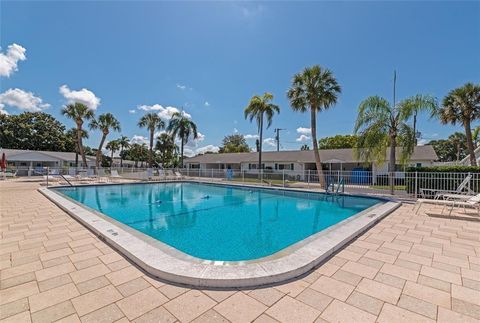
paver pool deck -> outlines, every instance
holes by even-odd
[[[229,290],[214,290],[192,289],[153,279],[139,269],[38,192],[39,183],[20,180],[0,182],[0,229],[1,235],[0,258],[0,322],[249,322],[480,322],[480,223],[477,217],[456,213],[451,217],[441,217],[439,207],[423,207],[420,215],[413,215],[413,204],[406,203],[310,273],[287,283],[255,289]]]

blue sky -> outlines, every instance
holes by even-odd
[[[245,135],[257,135],[256,125],[244,120],[243,110],[251,96],[268,91],[275,96],[274,102],[280,106],[281,114],[275,117],[271,128],[265,131],[265,149],[275,149],[267,143],[274,137],[273,128],[285,128],[281,135],[282,149],[298,149],[304,142],[297,141],[301,134],[296,129],[310,127],[309,115],[292,112],[285,95],[293,75],[307,66],[319,64],[332,70],[343,89],[337,106],[318,115],[318,137],[351,133],[358,105],[366,96],[379,95],[392,99],[392,70],[397,69],[397,98],[402,98],[419,93],[434,95],[441,98],[451,89],[470,81],[480,82],[480,2],[162,2],[39,2],[9,2],[1,1],[1,53],[15,64],[0,68],[3,110],[11,114],[30,109],[41,109],[52,114],[71,128],[73,123],[59,115],[60,108],[70,99],[100,100],[96,113],[113,112],[122,123],[122,134],[133,137],[147,136],[147,132],[135,125],[145,109],[157,109],[165,115],[174,110],[166,107],[182,108],[195,120],[202,135],[201,140],[190,144],[189,151],[195,152],[219,146],[223,137],[236,131]],[[438,121],[422,116],[419,125],[423,141],[445,137],[460,127],[440,126]],[[99,133],[92,132],[87,144],[97,146]],[[8,49],[13,44],[19,44],[26,52],[17,47]]]

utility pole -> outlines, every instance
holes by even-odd
[[[280,131],[285,130],[287,129],[285,129],[275,128],[274,130],[276,133],[275,139],[277,144],[277,151],[279,151],[280,145]]]

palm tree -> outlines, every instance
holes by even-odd
[[[174,138],[168,133],[163,133],[158,136],[156,141],[155,150],[159,152],[160,161],[163,167],[169,167],[173,166],[174,162],[175,152],[177,148],[175,142]]]
[[[75,167],[78,167],[78,156],[80,152],[78,146],[77,134],[77,130],[76,128],[72,128],[67,131],[66,130],[66,135],[70,141],[71,140],[72,140],[74,144],[75,158]],[[81,133],[82,139],[88,139],[89,137],[88,132],[84,130],[83,129]]]
[[[438,110],[438,115],[442,124],[454,124],[460,123],[464,126],[467,142],[467,146],[470,158],[470,165],[475,166],[477,165],[472,136],[471,123],[480,118],[480,84],[466,83],[465,85],[449,92],[447,96],[443,99],[442,106]]]
[[[472,132],[472,139],[474,143],[474,147],[477,148],[479,143],[480,137],[480,126],[477,126]]]
[[[76,126],[77,136],[77,144],[78,150],[82,158],[83,167],[87,167],[87,162],[86,157],[83,146],[82,139],[82,127],[85,120],[89,120],[94,118],[94,111],[85,105],[77,102],[78,103],[69,104],[62,108],[61,114],[75,121]]]
[[[307,144],[303,144],[300,149],[301,150],[303,151],[310,150],[310,148]]]
[[[418,95],[412,100],[418,100],[419,102],[423,101],[421,100],[430,101],[430,104],[426,105],[420,104],[416,104],[411,108],[413,117],[413,136],[414,144],[416,147],[418,139],[417,133],[417,131],[419,136],[422,133],[418,132],[417,125],[417,117],[420,112],[425,111],[429,112],[431,116],[434,116],[436,112],[437,102],[436,104],[436,99],[430,96],[426,96]]]
[[[114,153],[120,149],[120,144],[119,140],[113,140],[106,144],[106,149],[110,150],[111,154],[111,161],[110,168],[112,168],[114,157]]]
[[[264,115],[266,116],[267,128],[271,126],[273,115],[280,112],[280,108],[276,105],[269,102],[273,100],[273,95],[267,92],[262,96],[256,95],[251,98],[249,103],[244,112],[245,119],[249,118],[251,123],[255,119],[257,124],[259,136],[259,143],[258,148],[259,156],[258,163],[259,177],[261,176],[262,162],[262,152],[263,130]]]
[[[138,123],[138,127],[142,128],[146,127],[150,132],[149,153],[148,158],[148,162],[150,169],[153,165],[153,146],[154,136],[155,130],[161,130],[165,128],[165,122],[155,113],[148,113],[141,117]]]
[[[369,97],[360,103],[354,131],[358,138],[355,152],[358,158],[379,163],[383,163],[385,160],[387,147],[390,147],[390,153],[388,171],[391,173],[395,171],[396,159],[396,148],[401,147],[401,162],[403,163],[407,161],[413,152],[415,144],[415,139],[413,133],[413,128],[409,126],[407,122],[415,111],[428,110],[434,112],[436,109],[436,102],[434,98],[429,96],[418,95],[402,100],[397,104],[392,106],[387,100],[378,96]],[[393,195],[394,182],[393,176],[389,176],[390,180],[391,191]]]
[[[287,91],[287,96],[290,101],[291,106],[294,111],[305,112],[310,111],[311,119],[311,128],[313,149],[320,186],[324,188],[324,181],[321,162],[319,153],[317,137],[317,113],[327,109],[335,105],[337,101],[338,96],[341,92],[341,88],[333,74],[329,69],[323,68],[318,65],[305,68],[302,72],[294,75],[292,82],[292,87]]]
[[[118,141],[120,149],[120,167],[123,167],[123,152],[124,150],[129,148],[130,146],[130,139],[126,136],[122,136],[116,141]]]
[[[171,133],[172,137],[178,137],[181,141],[180,167],[183,168],[183,161],[184,145],[188,143],[188,140],[192,135],[194,139],[198,138],[197,126],[193,121],[188,118],[183,113],[177,112],[172,115],[167,128],[167,131]]]
[[[104,143],[110,131],[110,130],[119,131],[121,130],[119,121],[110,113],[106,113],[99,116],[98,119],[92,119],[90,123],[90,129],[94,130],[98,129],[102,131],[102,135],[99,146],[96,153],[96,168],[100,167],[100,163],[102,158],[102,151]]]

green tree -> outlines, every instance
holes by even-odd
[[[118,139],[116,140],[118,141],[120,148],[120,167],[123,167],[123,152],[124,150],[129,148],[130,144],[130,141],[128,137],[126,136],[122,136]]]
[[[77,133],[77,129],[75,128],[70,128],[66,133],[66,144],[65,142],[66,147],[66,151],[74,151],[75,153],[75,167],[78,167],[78,156],[80,152],[79,147],[78,149]],[[88,132],[84,130],[82,130],[82,139],[88,139]]]
[[[466,84],[449,92],[447,96],[443,99],[442,104],[437,113],[442,124],[451,124],[455,125],[459,123],[463,126],[465,131],[468,150],[470,157],[470,166],[477,166],[476,157],[474,151],[475,150],[472,136],[471,123],[479,119],[480,117],[480,84],[466,83]]]
[[[249,103],[244,112],[245,119],[249,119],[251,123],[254,119],[257,124],[259,136],[259,145],[258,150],[259,154],[258,165],[258,170],[262,169],[262,153],[263,131],[264,116],[266,117],[267,127],[266,125],[267,130],[271,125],[274,114],[280,112],[279,107],[271,102],[273,99],[273,95],[267,92],[262,96],[256,95],[251,98]]]
[[[456,132],[445,139],[433,140],[427,143],[428,145],[432,145],[440,161],[444,162],[448,162],[459,161],[464,158],[468,155],[468,151],[466,143],[466,135],[460,132]]]
[[[180,165],[183,169],[184,144],[187,144],[190,137],[193,137],[193,139],[197,139],[198,137],[197,127],[195,123],[184,115],[183,113],[177,112],[172,115],[167,128],[167,131],[171,133],[172,137],[174,138],[178,137],[181,142]]]
[[[17,115],[10,115],[0,114],[0,147],[14,149],[54,151],[73,151],[74,146],[68,146],[68,139],[65,130],[65,126],[49,114],[41,112],[24,112]]]
[[[240,134],[232,134],[234,135],[229,135],[224,137],[222,141],[222,145],[219,149],[219,153],[231,153],[250,152],[250,148],[248,145],[244,136]]]
[[[106,113],[99,116],[98,119],[93,118],[90,123],[90,129],[94,130],[98,129],[102,132],[102,136],[97,150],[96,159],[96,168],[100,167],[100,163],[102,158],[102,151],[104,143],[107,137],[111,130],[115,131],[119,131],[121,130],[119,121],[110,113]]]
[[[175,157],[175,153],[177,149],[174,139],[172,136],[166,133],[161,133],[157,138],[155,149],[159,157],[159,161],[163,167],[174,167],[176,162]]]
[[[316,66],[306,68],[300,73],[294,75],[291,88],[287,91],[287,96],[290,101],[290,105],[294,111],[298,111],[303,113],[309,111],[310,113],[313,149],[320,186],[324,187],[324,181],[321,162],[318,148],[317,135],[317,113],[330,108],[336,104],[338,96],[341,92],[341,88],[333,74],[330,70],[314,65]]]
[[[86,157],[83,146],[82,139],[82,127],[85,120],[90,120],[94,118],[94,112],[85,105],[77,102],[78,103],[69,104],[62,108],[61,113],[68,118],[72,119],[75,122],[77,131],[77,146],[79,147],[79,151],[82,158],[83,166],[87,168],[87,162]]]
[[[165,122],[155,113],[148,113],[141,117],[137,125],[141,128],[146,128],[149,130],[150,138],[149,145],[148,164],[150,168],[153,166],[153,148],[154,134],[156,130],[161,130],[165,128]]]
[[[427,96],[418,95],[403,100],[393,106],[385,99],[378,96],[369,97],[360,103],[354,131],[358,137],[357,142],[356,156],[367,161],[373,161],[377,163],[383,163],[385,160],[387,148],[390,147],[390,155],[388,168],[389,172],[394,172],[396,163],[396,148],[400,146],[401,150],[400,162],[404,163],[408,160],[413,152],[415,144],[413,133],[413,129],[407,123],[414,110],[427,109],[421,107],[427,107],[431,111],[435,111],[436,106],[436,102],[434,98]],[[394,183],[393,176],[390,176],[391,193],[393,194]]]
[[[120,144],[119,140],[113,140],[109,142],[108,142],[106,146],[106,150],[107,149],[110,151],[111,155],[111,160],[110,167],[114,166],[113,165],[114,156],[113,156],[115,152],[119,150],[120,148]]]
[[[303,144],[300,149],[300,150],[305,151],[310,150],[310,148],[307,144]]]
[[[479,143],[480,137],[480,126],[476,126],[472,132],[472,139],[474,143],[474,147],[477,148]]]
[[[326,137],[319,139],[319,149],[333,149],[350,148],[354,148],[356,145],[357,141],[357,137],[353,135],[337,135],[330,137]]]

